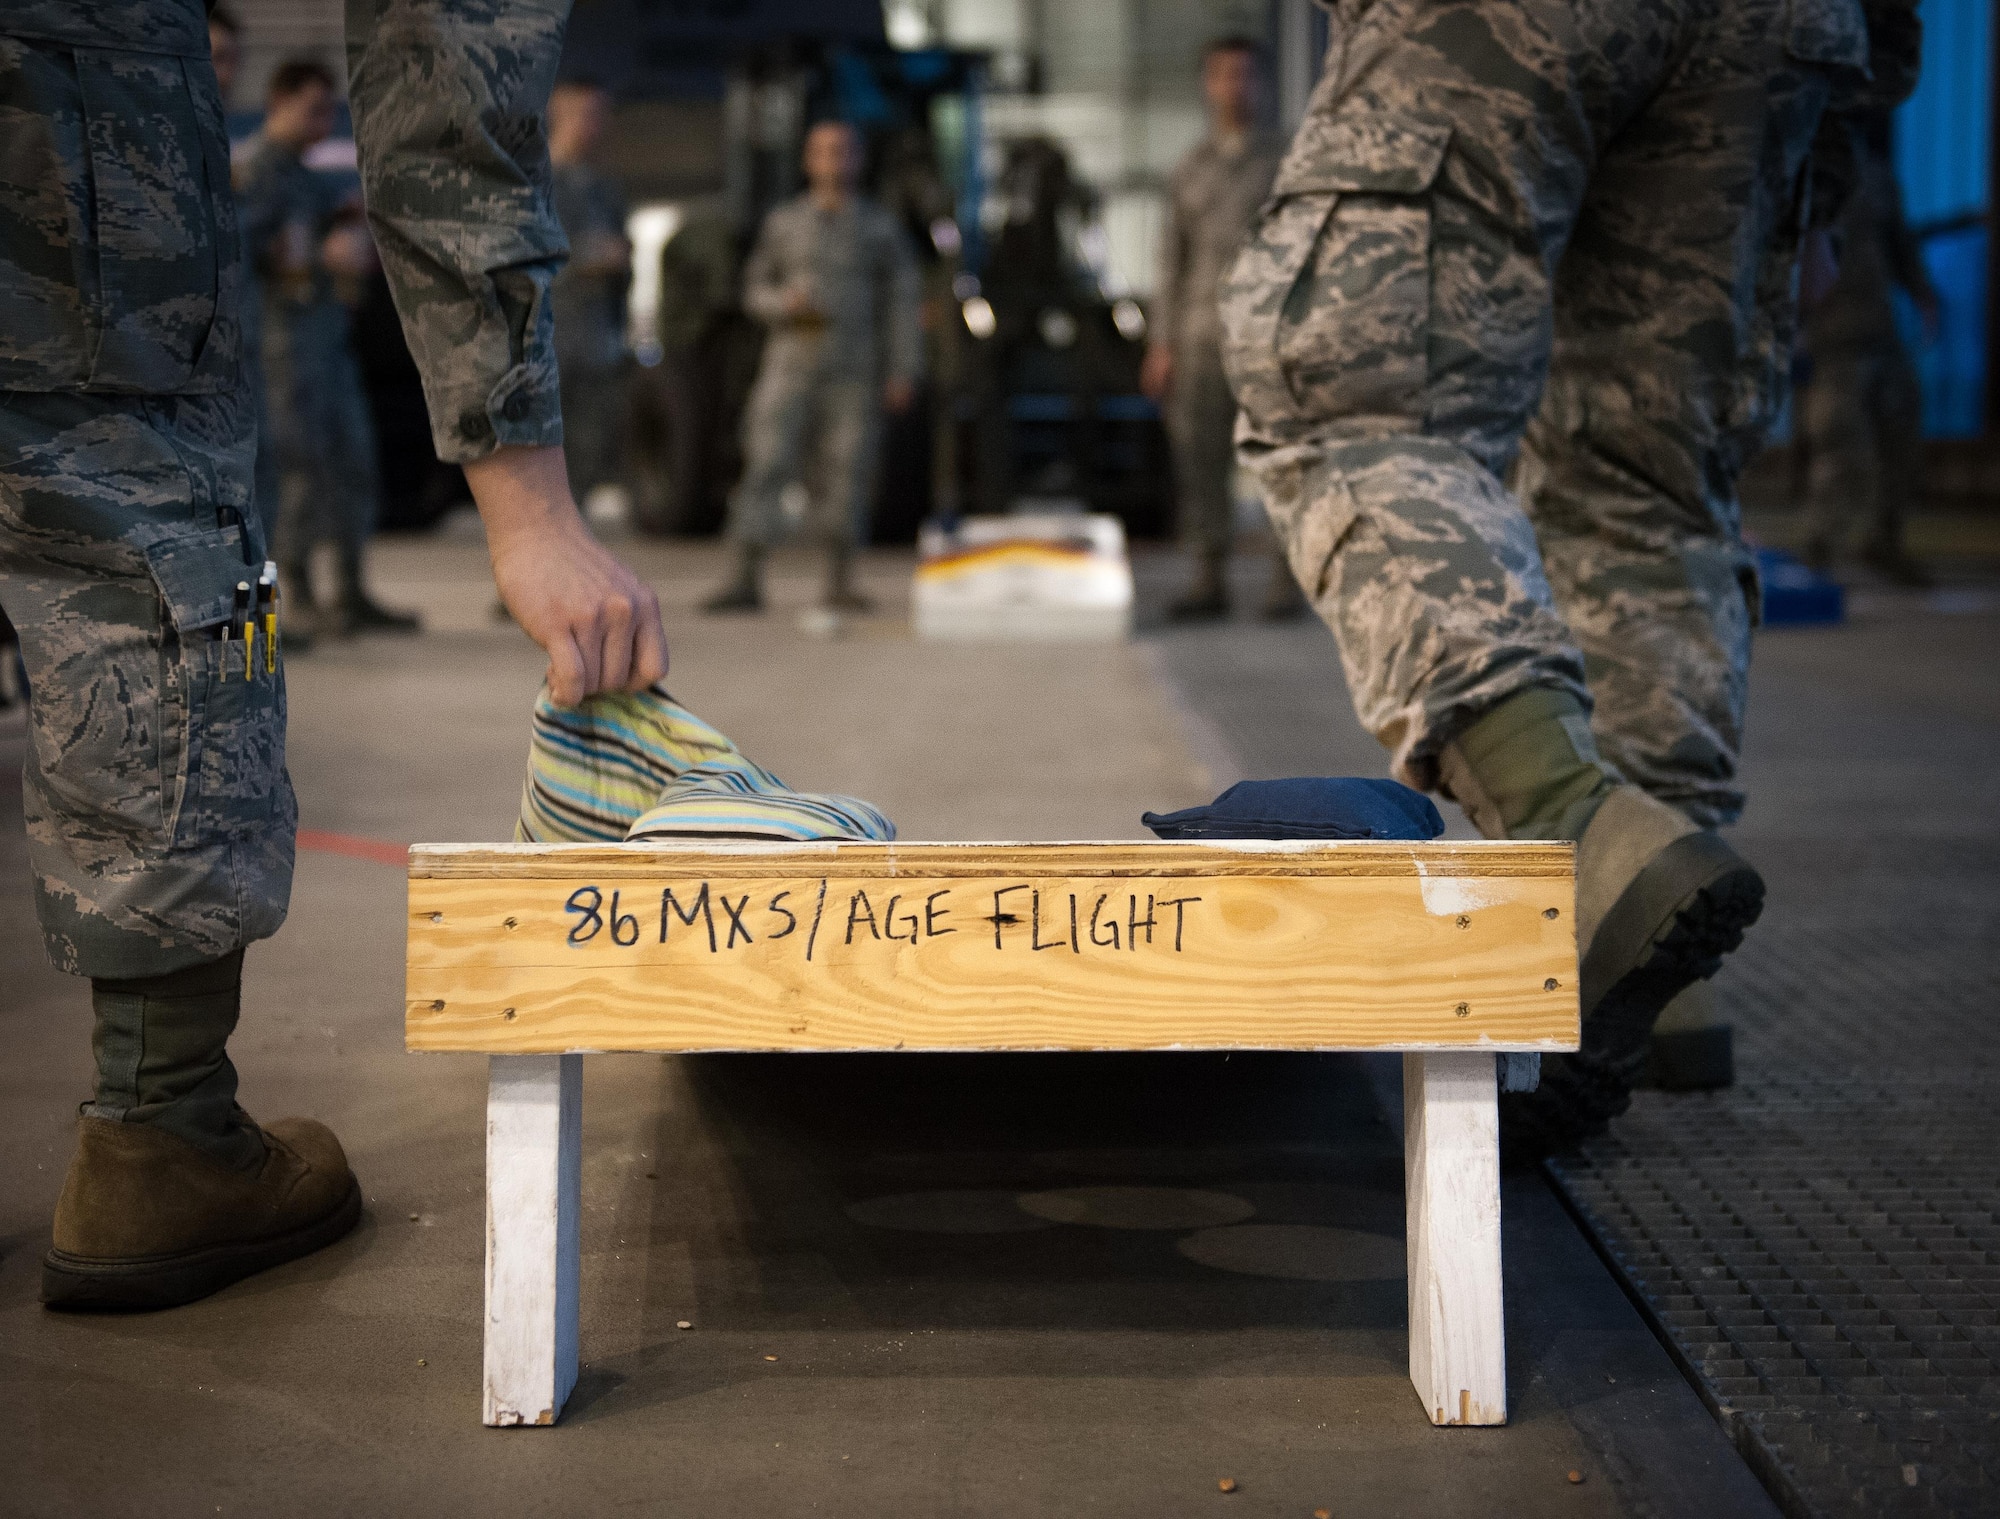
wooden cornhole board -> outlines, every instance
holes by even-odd
[[[1579,1031],[1572,850],[1567,844],[1429,843],[704,844],[699,845],[416,845],[410,861],[406,1031],[409,1050],[490,1054],[484,1413],[488,1425],[551,1425],[578,1373],[581,1054],[614,1051],[993,1051],[1263,1049],[1403,1052],[1410,1375],[1434,1424],[1487,1425],[1505,1422],[1497,1120],[1498,1074],[1535,1054],[1575,1049]]]

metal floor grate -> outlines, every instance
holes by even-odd
[[[2000,1071],[1992,1030],[2000,999],[2000,870],[1987,857],[1940,861],[1934,848],[1922,860],[1882,861],[1833,885],[1803,869],[1716,985],[1737,1032],[1740,1085],[1730,1093],[1684,1096],[1645,1092],[1606,1138],[1549,1170],[1788,1513],[1824,1515],[2000,1515]]]

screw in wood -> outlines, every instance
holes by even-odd
[[[1459,1002],[1454,1009],[1456,1016],[1462,1018],[1469,1016],[1470,1010],[1469,1003],[1465,1002]]]
[[[509,1021],[515,1020],[516,1015],[516,1010],[511,1007],[503,1009],[503,1019]]]
[[[442,923],[444,915],[440,912],[433,912],[430,916],[430,921],[434,924]]]
[[[518,927],[518,922],[517,918],[510,916],[505,919],[503,923],[504,927],[510,930],[514,929]]]
[[[1559,983],[1556,978],[1551,977],[1545,980],[1544,987],[1545,991],[1554,991],[1558,989]]]
[[[446,1005],[443,999],[436,999],[431,1005],[433,1011],[443,1011]]]
[[[1551,907],[1544,910],[1542,915],[1546,919],[1553,920],[1559,917],[1559,909]]]
[[[1456,926],[1461,929],[1465,929],[1469,928],[1471,920],[1469,916],[1460,914],[1456,919]]]

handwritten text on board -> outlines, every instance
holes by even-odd
[[[976,905],[967,893],[948,887],[912,894],[843,886],[829,896],[829,881],[821,878],[813,887],[735,894],[708,881],[665,886],[654,901],[650,888],[632,891],[587,885],[572,890],[564,904],[568,945],[582,946],[604,938],[621,947],[637,945],[643,937],[661,945],[690,937],[714,955],[763,941],[793,940],[808,962],[834,942],[849,947],[859,941],[914,943],[964,932],[990,933],[995,951],[1138,951],[1142,945],[1182,953],[1192,926],[1187,909],[1204,901],[1198,894],[1164,898],[1148,892],[1048,893],[1028,882],[979,891]]]

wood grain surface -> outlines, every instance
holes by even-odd
[[[407,1041],[411,1050],[516,1053],[598,1050],[969,1050],[1231,1048],[1563,1050],[1576,1047],[1577,1004],[1571,851],[1567,845],[1118,845],[581,846],[417,847],[410,882]]]
[[[600,880],[647,879],[692,871],[710,878],[837,874],[850,879],[940,876],[1089,874],[1095,876],[1210,874],[1573,877],[1574,846],[1562,842],[1444,841],[1417,844],[1296,841],[1139,842],[776,843],[703,841],[696,844],[417,844],[410,848],[411,879],[536,879],[572,877]]]

